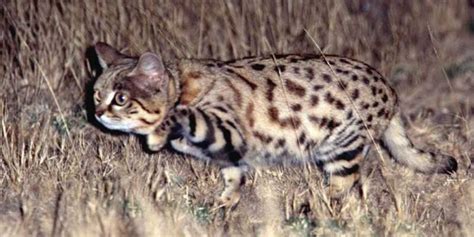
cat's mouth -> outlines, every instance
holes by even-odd
[[[110,118],[103,115],[102,116],[98,116],[96,115],[95,117],[97,121],[98,121],[107,128],[113,130],[117,130],[125,132],[130,132],[136,127],[133,123],[121,121],[121,120]]]
[[[108,117],[104,115],[100,116],[95,115],[95,117],[97,121],[98,121],[107,128],[113,130],[117,130],[125,132],[131,132],[139,134],[146,135],[150,133],[156,128],[156,124],[160,124],[162,120],[163,119],[159,119],[156,121],[151,121],[141,120],[141,122],[132,120],[125,120],[113,118]]]

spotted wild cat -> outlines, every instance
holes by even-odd
[[[288,55],[250,58],[225,62],[214,60],[196,60],[184,59],[168,65],[157,54],[145,53],[138,58],[125,55],[105,43],[96,43],[95,48],[104,69],[94,86],[95,114],[98,121],[108,128],[146,136],[149,148],[157,152],[168,142],[174,150],[202,159],[210,160],[222,166],[225,188],[221,196],[223,202],[238,200],[243,174],[243,167],[263,162],[313,162],[324,172],[331,195],[338,195],[353,186],[360,178],[360,166],[374,141],[382,141],[396,160],[418,171],[426,173],[447,173],[456,171],[457,165],[455,158],[425,152],[415,148],[407,136],[401,122],[396,93],[376,70],[364,63],[353,59],[326,55]]]

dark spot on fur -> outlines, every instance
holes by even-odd
[[[314,78],[314,72],[313,68],[307,67],[306,69],[305,67],[306,75],[307,79],[309,80],[313,80]]]
[[[298,139],[298,143],[300,144],[304,144],[304,143],[306,139],[306,134],[303,132],[302,132]]]
[[[179,111],[180,116],[188,116],[189,113],[187,109],[183,109]]]
[[[353,74],[351,78],[352,81],[357,81],[359,79],[357,75],[355,74]]]
[[[341,90],[345,90],[347,87],[347,82],[342,81],[341,80],[338,84],[339,89]]]
[[[323,117],[322,119],[321,117],[320,123],[320,127],[325,127],[328,121],[329,120],[325,117]]]
[[[357,100],[355,99],[359,98],[359,90],[358,89],[354,89],[352,92],[351,96],[352,100]]]
[[[285,85],[288,91],[293,94],[298,95],[296,96],[302,97],[304,96],[306,92],[305,88],[297,83],[292,81],[288,79],[287,78]]]
[[[277,140],[275,144],[275,148],[280,148],[284,147],[286,142],[285,139],[281,138]]]
[[[341,125],[341,123],[336,121],[333,119],[329,120],[329,121],[327,125],[327,128],[332,131],[332,130]]]
[[[291,106],[291,109],[296,112],[301,111],[302,107],[300,104],[295,104]]]
[[[253,132],[254,137],[255,137],[259,140],[266,144],[272,143],[273,139],[271,136],[263,134],[263,133],[256,131]]]
[[[319,102],[319,97],[316,95],[312,95],[310,99],[311,103],[311,106],[316,106]]]
[[[340,100],[335,98],[328,92],[327,92],[325,96],[325,101],[329,103],[329,104],[333,104],[335,105],[337,109],[342,110],[344,110],[345,106]]]
[[[351,109],[347,114],[346,119],[348,120],[352,118],[353,117],[353,113]]]
[[[299,74],[300,72],[300,68],[298,67],[293,67],[293,71],[295,74]]]
[[[174,115],[170,117],[171,121],[174,123],[178,122],[177,121],[176,115],[175,117]]]
[[[322,89],[323,88],[325,87],[321,85],[314,85],[313,88],[314,91],[318,91]]]
[[[352,65],[352,63],[348,61],[348,60],[344,58],[340,58],[339,61],[342,63]]]
[[[370,83],[369,79],[368,78],[364,76],[363,79],[363,83],[367,85],[371,84]]]
[[[227,80],[225,81],[231,90],[233,91],[234,95],[234,99],[237,103],[237,104],[241,109],[243,105],[243,100],[241,92],[236,88],[230,80]],[[222,96],[220,96],[218,97],[219,101],[223,101],[224,99],[224,97]]]
[[[373,120],[373,115],[371,114],[367,117],[367,121],[370,122]]]
[[[321,120],[321,119],[313,115],[309,115],[308,118],[310,121],[311,122],[315,124],[316,125],[320,126]]]
[[[337,73],[345,75],[349,74],[349,71],[347,70],[339,69],[341,68],[336,68],[335,71]]]
[[[246,112],[247,121],[249,121],[249,125],[250,127],[254,127],[255,119],[253,114],[254,110],[254,104],[251,102],[250,102],[247,107]]]
[[[324,81],[328,83],[332,82],[332,79],[330,75],[326,74],[322,74],[322,77]]]
[[[383,104],[384,102],[385,104],[388,100],[388,98],[387,94],[384,94],[382,97]]]
[[[286,66],[284,65],[276,65],[274,68],[275,72],[279,73],[283,73],[286,69]]]
[[[299,118],[295,117],[290,117],[280,120],[280,126],[285,127],[287,127],[289,125],[294,129],[295,129],[299,128],[301,124],[301,120]]]
[[[277,108],[273,106],[268,109],[268,114],[270,118],[271,121],[274,122],[278,123],[281,127],[286,127],[289,125],[295,127],[293,128],[298,128],[301,124],[301,122],[299,118],[295,117],[290,117],[282,119],[279,118],[279,112]]]
[[[377,113],[377,117],[382,117],[385,113],[385,109],[383,108],[381,108]]]
[[[372,105],[372,107],[377,107],[379,104],[376,100]]]
[[[262,71],[265,67],[265,65],[256,63],[257,64],[252,64],[251,67],[252,69],[258,71]]]
[[[267,86],[267,88],[266,97],[268,101],[273,101],[274,94],[274,90],[277,85],[269,78],[266,78]]]
[[[336,100],[335,104],[337,109],[342,110],[346,109],[345,108],[345,106],[340,100]]]
[[[373,70],[369,67],[368,68],[367,66],[366,71],[369,75],[372,75],[373,74]]]
[[[273,106],[269,108],[268,111],[269,116],[272,121],[278,121],[279,112],[277,108]]]
[[[335,99],[330,92],[327,92],[325,96],[325,101],[331,104],[335,101]]]
[[[373,96],[377,95],[376,94],[376,87],[375,86],[371,86],[371,91]]]

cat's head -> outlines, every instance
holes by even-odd
[[[98,78],[94,85],[94,90],[95,118],[102,124],[109,129],[140,134],[149,134],[161,123],[172,103],[173,89],[171,82],[170,76],[161,59],[158,55],[151,53],[145,53],[139,57],[131,57],[123,54],[112,47],[104,43],[96,43],[95,48],[103,72]]]

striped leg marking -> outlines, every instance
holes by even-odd
[[[198,147],[195,146],[185,138],[181,136],[181,138],[174,139],[170,141],[171,146],[176,150],[182,153],[186,154],[191,155],[200,159],[205,160],[209,160],[210,158],[203,150]]]
[[[184,117],[179,120],[182,129],[181,134],[191,146],[198,150],[199,148],[202,152],[213,160],[218,161],[227,165],[238,165],[245,150],[245,144],[238,126],[234,121],[233,115],[224,113],[216,114],[216,107],[211,107],[207,108],[194,108],[190,109],[186,112]]]
[[[352,188],[360,179],[360,164],[365,158],[369,151],[370,145],[361,145],[356,148],[352,150],[344,152],[336,156],[335,158],[324,164],[323,169],[325,173],[329,176],[329,195],[332,197],[338,197],[344,194]]]

